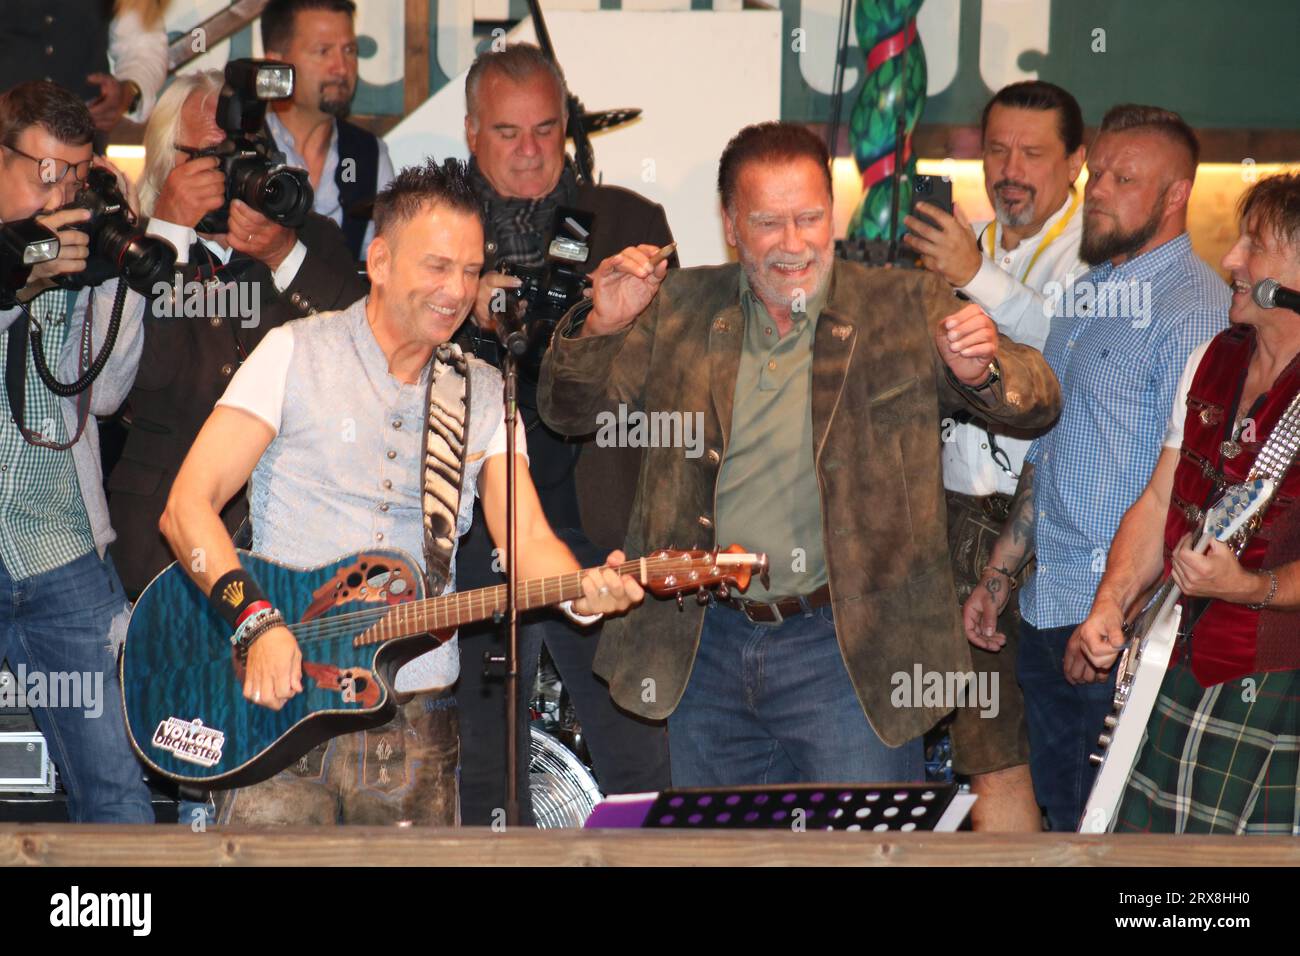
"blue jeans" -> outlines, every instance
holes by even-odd
[[[924,772],[923,746],[920,737],[894,749],[882,742],[866,719],[841,655],[830,606],[785,619],[780,625],[751,623],[740,611],[716,605],[707,610],[700,644],[685,694],[668,720],[671,773],[674,787],[703,787],[806,782],[857,783],[922,781]]]
[[[112,563],[91,552],[51,571],[15,581],[0,563],[0,655],[33,695],[37,691],[31,675],[44,675],[46,699],[31,702],[36,724],[45,737],[68,794],[69,819],[73,822],[154,823],[154,816],[141,766],[128,744],[116,659],[125,631],[128,609],[123,590]],[[53,700],[56,684],[77,700],[62,692]]]
[[[1045,811],[1052,831],[1073,831],[1077,828],[1097,771],[1087,757],[1098,750],[1097,737],[1104,731],[1103,720],[1111,711],[1115,687],[1114,669],[1106,682],[1074,685],[1067,682],[1063,673],[1065,647],[1076,626],[1069,626],[1040,630],[1022,621],[1016,673],[1023,692],[1030,744],[1030,768],[1036,800]]]

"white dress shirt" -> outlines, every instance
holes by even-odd
[[[1061,231],[1053,236],[1057,223],[1069,214],[1075,194],[1073,190],[1035,236],[1023,238],[1013,251],[1002,247],[1003,230],[990,221],[972,224],[985,256],[975,277],[960,290],[989,314],[1000,331],[1015,341],[1042,350],[1049,334],[1053,283],[1065,288],[1090,269],[1079,257],[1083,218],[1081,200]],[[995,435],[997,446],[1005,451],[1011,474],[993,460],[988,432],[971,422],[954,426],[945,437],[943,449],[944,486],[948,490],[979,497],[999,493],[1013,495],[1030,440]],[[998,238],[991,258],[987,252],[994,233]]]
[[[335,176],[339,161],[338,124],[333,121],[330,139],[319,183],[314,186],[314,211],[333,220],[342,227],[343,213],[338,185]],[[266,125],[275,143],[284,154],[288,165],[307,168],[307,162],[299,150],[292,134],[275,113],[268,110]],[[389,184],[395,175],[387,144],[381,137],[378,141],[377,177],[375,187],[376,194]],[[374,235],[374,221],[367,225],[362,244],[361,259],[365,259],[366,251]]]
[[[199,237],[194,229],[153,217],[148,223],[147,234],[167,240],[175,247],[177,254],[176,265],[187,264],[192,244],[198,239],[223,264],[228,263],[233,253],[231,248],[222,246],[210,239]],[[272,275],[272,279],[277,291],[282,293],[292,283],[305,259],[307,250],[301,240],[296,240],[292,249]]]
[[[126,114],[127,119],[142,124],[148,117],[167,78],[168,61],[167,57],[168,45],[163,21],[161,17],[152,29],[145,28],[137,11],[130,10],[112,18],[109,29],[109,54],[113,76],[120,81],[133,80],[141,91],[141,99],[137,109]]]

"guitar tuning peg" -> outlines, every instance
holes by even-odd
[[[676,595],[676,601],[679,611],[684,611],[684,594],[679,591]]]
[[[695,592],[697,603],[701,605],[705,605],[709,604],[711,595],[702,588]]]
[[[717,593],[719,598],[725,601],[730,598],[729,588],[726,582],[724,581],[718,585]]]

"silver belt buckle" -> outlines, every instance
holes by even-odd
[[[767,604],[774,616],[774,620],[771,622],[761,622],[764,623],[781,624],[785,619],[781,612],[777,603],[773,602]]]

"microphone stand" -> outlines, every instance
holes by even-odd
[[[505,615],[507,630],[505,657],[506,737],[506,827],[520,826],[518,746],[519,686],[518,603],[517,587],[516,424],[518,418],[517,369],[518,360],[528,349],[528,339],[522,322],[508,308],[497,317],[504,327],[503,395],[507,466],[506,553],[507,597]]]

